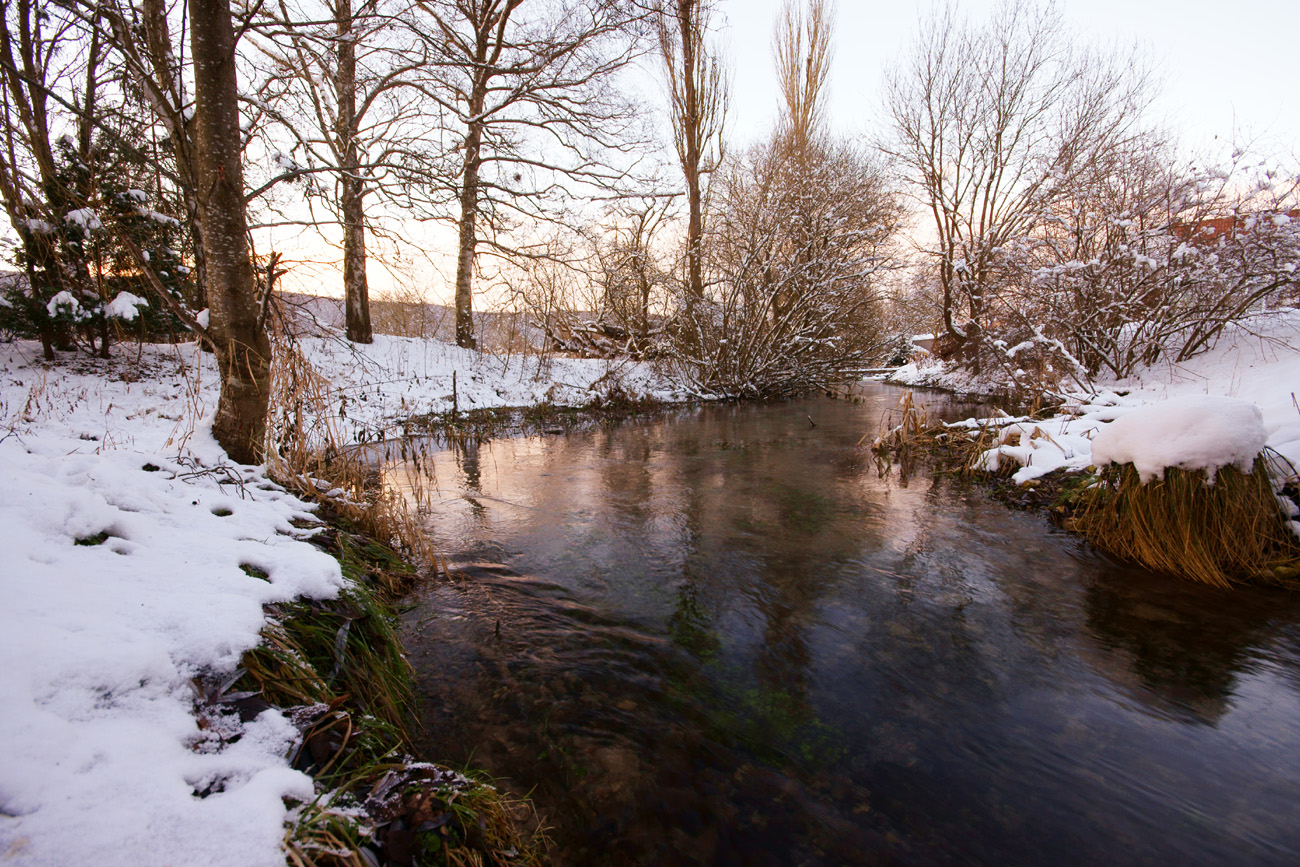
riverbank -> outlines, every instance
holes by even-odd
[[[348,647],[362,584],[317,543],[329,532],[316,505],[276,484],[266,468],[231,464],[209,433],[219,382],[211,359],[189,346],[121,346],[109,362],[69,353],[47,366],[34,343],[0,345],[0,472],[6,480],[0,527],[7,563],[1,582],[6,600],[0,616],[0,848],[6,860],[23,865],[186,863],[194,865],[281,865],[287,844],[320,795],[298,748],[326,716],[357,732],[343,703],[305,719],[242,696],[249,658],[303,604],[342,618],[326,645]],[[330,387],[330,425],[345,445],[393,435],[395,420],[416,412],[548,402],[580,404],[614,394],[672,399],[679,394],[643,366],[562,359],[496,358],[423,341],[380,337],[368,348],[319,337],[303,343],[303,354]],[[333,681],[338,664],[316,676]]]
[[[1091,464],[1091,440],[1100,427],[1137,409],[1166,400],[1198,396],[1233,397],[1259,406],[1268,437],[1267,445],[1294,465],[1300,465],[1300,405],[1296,397],[1300,380],[1300,310],[1289,309],[1270,312],[1227,327],[1212,350],[1181,363],[1163,361],[1140,368],[1134,375],[1121,379],[1099,378],[1085,387],[1075,386],[1045,398],[1060,408],[1023,422],[1035,426],[1025,431],[1031,438],[1036,428],[1039,437],[1018,447],[999,442],[1000,448],[990,450],[988,469],[998,470],[1002,458],[1020,465],[1013,478],[1018,482],[1029,481],[1057,469],[1083,469]],[[997,394],[996,383],[983,383],[939,363],[922,361],[909,364],[891,374],[885,381],[898,385],[932,387],[963,395]]]
[[[1281,309],[1227,327],[1219,342],[1209,351],[1186,362],[1149,365],[1126,379],[1104,380],[1038,398],[1054,408],[1030,416],[999,413],[946,426],[941,439],[958,447],[966,469],[987,475],[999,499],[1017,506],[1045,505],[1065,516],[1085,488],[1112,459],[1136,462],[1144,477],[1150,478],[1169,468],[1213,478],[1222,467],[1248,471],[1261,449],[1286,522],[1295,536],[1300,536],[1300,409],[1295,390],[1300,378],[1300,311]],[[908,365],[888,377],[893,384],[939,388],[963,394],[981,391],[982,384],[941,364],[920,362]],[[1247,439],[1249,455],[1238,453]],[[1100,439],[1109,441],[1097,454]],[[985,383],[984,392],[997,390]]]

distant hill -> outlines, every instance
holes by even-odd
[[[449,343],[455,341],[455,313],[452,307],[440,304],[371,299],[372,328],[376,333],[438,340]],[[474,317],[475,329],[480,348],[485,350],[528,352],[541,350],[544,346],[544,333],[532,324],[526,314],[513,312],[475,311]],[[277,293],[302,330],[309,333],[314,329],[343,330],[345,321],[343,299],[296,293]]]

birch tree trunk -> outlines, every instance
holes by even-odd
[[[489,82],[505,45],[505,30],[511,14],[524,0],[506,0],[501,4],[491,2],[479,7],[463,9],[474,29],[471,60],[463,170],[459,197],[460,205],[457,272],[455,288],[456,342],[462,348],[477,349],[473,325],[473,276],[477,243],[480,177],[484,128],[483,117]]]
[[[478,348],[474,333],[472,289],[477,234],[478,195],[482,132],[480,124],[471,122],[466,136],[464,168],[460,196],[461,214],[458,225],[459,237],[455,298],[456,318],[456,342],[459,347],[472,349]],[[480,96],[478,104],[481,111],[482,100]]]

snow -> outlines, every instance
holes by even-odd
[[[1133,463],[1144,483],[1159,478],[1167,467],[1191,471],[1203,470],[1211,480],[1218,469],[1231,464],[1247,474],[1268,439],[1261,410],[1252,403],[1234,398],[1215,396],[1184,396],[1137,408],[1101,429],[1093,440],[1091,451],[1094,464]]]
[[[1226,465],[1246,466],[1265,445],[1294,467],[1300,463],[1300,310],[1287,309],[1260,315],[1229,327],[1213,349],[1182,364],[1160,363],[1142,369],[1127,379],[1094,383],[1092,391],[1071,393],[1059,414],[1047,419],[1003,418],[991,422],[999,431],[999,444],[982,454],[981,467],[995,472],[1009,460],[1019,467],[1011,478],[1021,484],[1058,469],[1081,470],[1106,460],[1141,459],[1139,470],[1148,478],[1169,466],[1204,469],[1209,472]],[[978,385],[966,377],[953,377],[938,365],[902,368],[893,380],[952,388],[973,393]],[[970,419],[962,424],[970,426],[981,423]],[[1136,420],[1119,423],[1135,413]]]
[[[137,307],[147,307],[148,303],[145,299],[128,292],[120,292],[105,308],[106,315],[132,322],[138,314]]]
[[[66,352],[59,364],[44,365],[38,343],[0,344],[0,544],[6,556],[0,579],[0,860],[18,867],[65,867],[69,865],[284,865],[281,843],[292,804],[313,797],[312,781],[287,765],[297,732],[279,711],[269,709],[247,724],[234,715],[198,723],[192,678],[229,676],[265,624],[264,604],[301,597],[332,598],[345,582],[335,561],[308,543],[313,508],[269,481],[263,468],[231,465],[209,433],[219,385],[213,358],[190,345],[126,347],[109,363]],[[558,358],[494,357],[444,344],[378,335],[370,346],[353,346],[335,336],[310,339],[302,347],[344,401],[343,432],[356,441],[394,430],[401,415],[450,409],[454,373],[459,408],[520,405],[543,399],[582,404],[616,387],[669,399],[683,394],[644,365]],[[268,579],[247,575],[243,565],[256,566]]]
[[[102,223],[93,210],[86,208],[69,211],[65,216],[65,220],[69,223],[77,226],[84,231],[96,231],[102,228]]]
[[[317,370],[334,383],[341,384],[339,416],[351,441],[373,440],[382,431],[393,432],[393,419],[415,415],[460,410],[532,405],[548,401],[560,405],[583,405],[619,389],[628,394],[664,401],[686,400],[686,390],[655,373],[649,365],[634,362],[517,355],[502,358],[435,341],[375,334],[372,345],[351,344],[333,337],[306,338],[301,344]]]
[[[80,303],[68,290],[62,290],[52,297],[46,305],[47,311],[51,317],[56,317],[62,314],[67,315],[75,319],[82,317],[82,309]]]
[[[230,467],[202,425],[183,439],[175,434],[187,399],[176,349],[146,348],[151,365],[167,364],[169,374],[138,383],[36,365],[36,346],[5,347],[0,474],[7,482],[0,506],[0,545],[6,553],[0,621],[0,848],[9,864],[30,865],[182,863],[280,865],[286,797],[311,798],[312,782],[287,767],[286,753],[296,732],[278,712],[266,711],[231,745],[215,741],[195,721],[190,680],[200,674],[233,671],[243,651],[257,644],[264,604],[305,595],[329,598],[343,585],[336,561],[308,544],[290,521],[310,518],[310,507],[269,483],[261,469]],[[200,393],[208,407],[216,394],[210,369]],[[223,791],[200,799],[194,791],[221,780]],[[270,580],[249,577],[240,564],[258,565]]]
[[[293,173],[303,171],[303,167],[296,162],[291,155],[277,151],[272,156],[272,160],[279,169],[286,173]]]
[[[166,226],[174,228],[179,227],[180,222],[176,219],[143,206],[138,206],[137,211],[140,215]]]
[[[19,221],[31,232],[37,234],[50,234],[55,231],[55,227],[51,224],[43,220],[33,218],[29,218]]]

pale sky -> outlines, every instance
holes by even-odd
[[[1191,147],[1212,146],[1215,140],[1263,138],[1288,154],[1300,154],[1300,0],[1060,0],[1063,15],[1086,43],[1118,46],[1128,55],[1135,44],[1145,47],[1164,78],[1164,97],[1157,103],[1167,123]],[[831,79],[831,117],[837,131],[847,134],[863,132],[880,119],[882,72],[913,42],[920,20],[932,7],[930,0],[838,0],[834,66]],[[734,73],[730,125],[734,142],[761,138],[771,127],[778,99],[771,59],[772,32],[782,0],[719,0],[719,21]],[[987,18],[995,0],[960,0],[955,7],[972,18]]]

